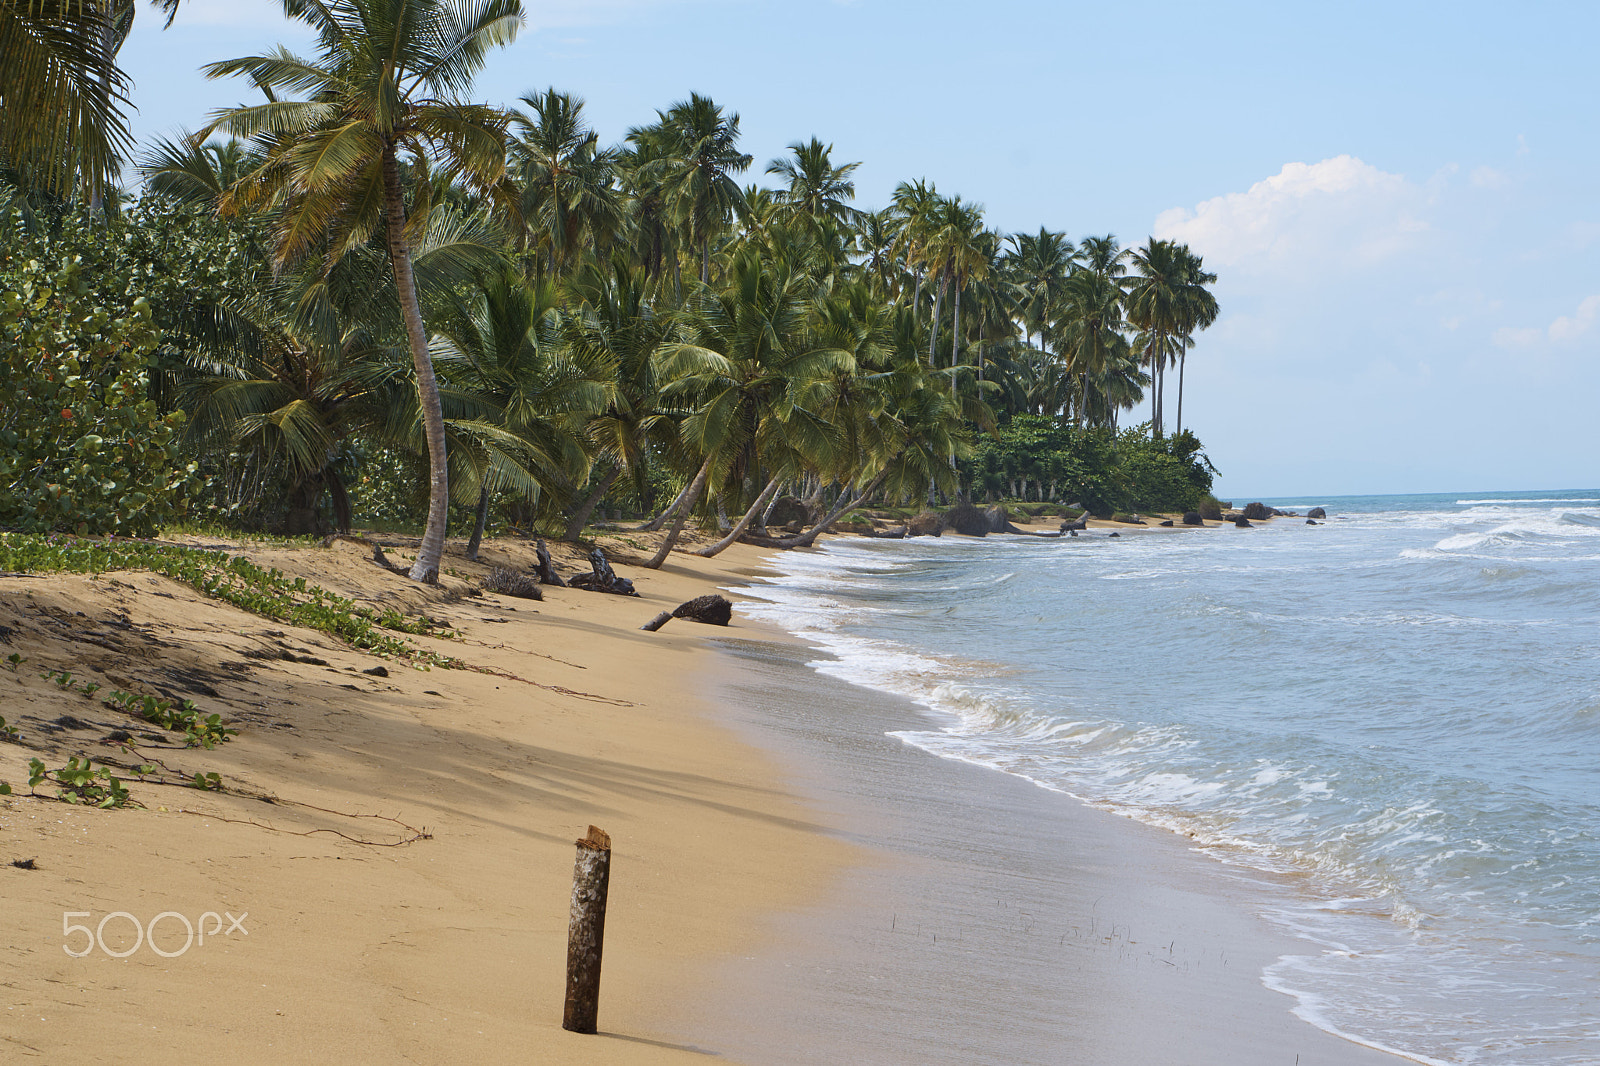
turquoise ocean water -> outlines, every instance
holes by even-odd
[[[1285,874],[1270,918],[1305,945],[1260,974],[1310,1023],[1427,1062],[1504,1065],[1600,1063],[1600,490],[1265,500],[1284,509],[1328,508],[1322,526],[1286,518],[1253,529],[1049,540],[1013,537],[835,541],[819,552],[780,555],[780,576],[746,591],[759,598],[744,610],[789,628],[832,653],[816,669],[918,701],[928,722],[900,739],[937,755],[980,764],[1188,836],[1215,860]]]

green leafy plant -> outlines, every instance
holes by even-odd
[[[0,716],[0,740],[15,742],[19,741],[19,733],[16,727],[9,724],[3,716]]]
[[[205,791],[220,791],[222,787],[220,775],[214,772],[209,773],[195,773],[190,782],[192,787]]]
[[[203,747],[209,750],[237,735],[237,730],[225,726],[219,714],[202,716],[193,701],[185,699],[177,703],[149,694],[139,695],[117,689],[105,702],[109,705],[138,716],[170,732],[183,733],[186,747]]]
[[[20,665],[27,660],[18,653],[13,653],[6,657],[5,662],[8,668],[14,673],[18,672]]]
[[[62,767],[48,769],[43,761],[35,757],[29,761],[30,776],[28,784],[32,790],[49,781],[57,786],[57,798],[66,803],[90,805],[104,809],[125,807],[135,803],[122,783],[107,767],[93,768],[90,758],[74,756]]]

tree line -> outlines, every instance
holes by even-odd
[[[311,55],[274,49],[204,67],[209,78],[244,78],[261,99],[215,112],[206,127],[134,150],[121,123],[115,53],[132,17],[132,2],[0,2],[0,176],[4,181],[0,385],[30,394],[0,424],[0,526],[146,532],[185,508],[248,523],[276,513],[290,533],[401,512],[420,516],[424,536],[412,576],[435,581],[452,510],[472,527],[471,552],[492,515],[577,536],[607,501],[668,531],[652,565],[660,565],[695,515],[725,526],[731,544],[787,487],[838,514],[870,499],[904,502],[1046,484],[1042,455],[1054,455],[1050,488],[1120,509],[1189,506],[1210,487],[1209,465],[1182,421],[1185,356],[1219,311],[1201,258],[1173,241],[1123,248],[1113,236],[997,232],[978,204],[919,180],[902,183],[881,211],[856,206],[853,163],[813,136],[761,168],[771,185],[741,184],[756,162],[740,148],[740,116],[696,93],[606,147],[587,122],[580,97],[548,88],[503,109],[471,100],[474,75],[523,23],[520,0],[284,0],[285,15],[313,31]],[[1174,433],[1166,433],[1166,372],[1176,367]],[[125,159],[143,183],[137,196],[118,187]],[[1135,410],[1150,412],[1144,427],[1118,427]]]

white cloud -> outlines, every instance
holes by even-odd
[[[1499,347],[1509,349],[1527,349],[1539,344],[1545,337],[1545,331],[1535,327],[1502,327],[1495,330],[1491,336],[1492,342]]]
[[[1600,295],[1591,295],[1580,303],[1576,312],[1572,317],[1562,316],[1553,321],[1547,332],[1553,342],[1565,342],[1575,340],[1587,333],[1593,326],[1600,311]]]
[[[1528,349],[1548,342],[1559,344],[1575,341],[1589,333],[1600,316],[1600,294],[1589,296],[1580,302],[1574,314],[1559,316],[1546,328],[1532,327],[1505,327],[1495,330],[1492,336],[1493,343],[1502,348],[1515,349]]]
[[[1206,258],[1208,264],[1252,269],[1322,271],[1331,263],[1360,267],[1386,259],[1413,246],[1429,225],[1421,217],[1428,207],[1426,191],[1399,175],[1386,172],[1348,154],[1313,163],[1287,163],[1278,174],[1256,183],[1248,191],[1220,196],[1200,203],[1192,210],[1177,207],[1158,216],[1154,230],[1157,237],[1184,241]]]
[[[1504,173],[1488,166],[1479,166],[1472,171],[1469,178],[1471,185],[1477,188],[1496,190],[1505,189],[1510,183],[1510,178]]]

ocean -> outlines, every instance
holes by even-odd
[[[1304,947],[1265,966],[1259,978],[1311,1025],[1430,1064],[1571,1064],[1600,1062],[1600,490],[1265,500],[1287,510],[1326,507],[1323,525],[1288,518],[1246,529],[1037,538],[835,539],[817,552],[780,554],[740,610],[784,627],[829,652],[813,669],[916,701],[926,724],[892,734],[916,749],[1000,771],[1178,834],[1215,861],[1266,872],[1277,887],[1266,916]]]

